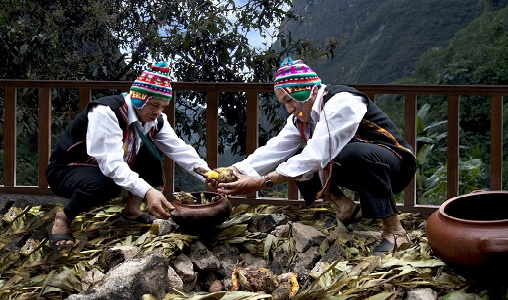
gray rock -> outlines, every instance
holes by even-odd
[[[438,293],[430,288],[417,288],[419,289],[414,289],[407,292],[406,300],[437,300],[438,298]]]
[[[108,267],[108,269],[112,269],[125,261],[130,259],[135,256],[138,252],[137,248],[133,246],[117,246],[119,247],[115,247],[108,249],[105,253],[105,260],[106,264]]]
[[[224,285],[220,280],[216,280],[210,285],[209,292],[214,292],[223,291],[224,289]]]
[[[207,248],[202,242],[198,240],[191,245],[190,250],[190,258],[194,265],[200,270],[214,270],[219,268],[220,262],[214,254],[210,251]]]
[[[280,225],[276,227],[275,228],[271,233],[273,235],[280,238],[289,237],[290,235],[290,228],[291,228],[289,224],[283,224],[285,225]]]
[[[188,292],[194,289],[197,279],[197,272],[194,271],[193,264],[189,257],[182,253],[176,257],[171,263],[174,269],[179,276],[182,280],[183,284],[183,291]]]
[[[167,220],[159,219],[156,220],[152,223],[158,225],[158,235],[165,235],[169,233],[173,232],[178,225],[177,225],[171,218]]]
[[[174,289],[179,290],[183,290],[184,288],[184,284],[182,280],[178,275],[176,271],[170,266],[168,268],[168,278],[169,286]]]
[[[332,263],[336,261],[340,258],[345,255],[345,248],[338,244],[333,244],[326,252],[322,257],[319,262],[326,262],[331,264]]]
[[[217,258],[219,259],[220,263],[220,267],[218,273],[225,277],[231,276],[233,268],[237,265],[240,259],[240,253],[237,247],[233,246],[229,244],[222,243],[214,247],[212,251]]]
[[[242,261],[244,267],[257,268],[265,268],[267,267],[267,263],[262,257],[256,256],[250,253],[240,253],[240,261]]]
[[[257,215],[253,215],[249,222],[247,230],[251,232],[259,232],[266,233],[272,230],[279,225],[286,224],[288,221],[288,217],[284,215],[280,214],[261,214]]]
[[[288,262],[289,256],[288,258],[288,253],[284,251],[273,252],[273,258],[269,268],[276,274],[280,274],[288,272],[289,268]]]
[[[321,232],[313,227],[299,223],[292,223],[292,236],[295,241],[295,246],[297,251],[301,253],[305,252],[311,247],[320,245],[322,241],[326,238],[326,235]]]
[[[170,289],[168,277],[168,272],[169,262],[162,254],[154,253],[132,258],[107,272],[103,279],[95,284],[89,289],[81,293],[72,295],[67,298],[69,300],[108,300],[114,299],[131,300],[137,300],[148,294],[157,299],[163,299]]]
[[[291,271],[298,274],[299,280],[303,281],[307,280],[310,272],[319,260],[321,256],[319,252],[319,246],[309,248],[306,252],[298,254],[297,258],[292,264],[290,268]]]

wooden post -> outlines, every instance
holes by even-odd
[[[490,173],[491,179],[490,190],[502,190],[502,179],[503,145],[503,96],[496,95],[491,97],[491,147],[490,151],[491,157],[491,168]]]
[[[45,172],[47,165],[48,165],[51,152],[51,123],[51,106],[52,108],[51,99],[51,88],[39,88],[39,127],[38,138],[39,164],[38,168],[39,172],[38,177],[38,186],[41,188],[47,188],[48,184],[46,179]]]
[[[15,87],[10,87],[5,87],[5,99],[4,122],[4,186],[14,187],[16,184],[16,162],[17,160],[16,155],[17,143],[16,138],[17,112],[17,91]]]
[[[408,143],[412,146],[414,150],[416,156],[417,146],[417,142],[416,144],[417,136],[416,128],[417,110],[417,96],[414,94],[405,94],[405,120],[404,137]],[[404,206],[415,206],[417,201],[416,196],[416,182],[414,176],[409,185],[405,188],[404,193]]]
[[[447,148],[447,199],[458,196],[459,192],[459,106],[459,96],[455,95],[450,95],[448,98],[448,125]]]

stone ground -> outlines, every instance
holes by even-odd
[[[0,206],[3,206],[5,202],[13,201],[19,203],[27,204],[25,206],[31,206],[44,205],[60,203],[66,203],[68,200],[64,198],[50,195],[32,195],[10,194],[0,194]]]

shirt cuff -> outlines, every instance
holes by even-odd
[[[233,165],[241,174],[250,176],[255,177],[260,177],[260,175],[246,162],[242,161],[234,164]]]
[[[139,179],[135,186],[130,192],[136,196],[143,198],[146,194],[151,187],[152,189],[152,186],[142,179]]]
[[[297,174],[291,174],[284,171],[284,167],[281,167],[282,164],[278,166],[275,171],[281,175],[283,176],[292,178],[297,181],[306,181],[311,179],[314,175],[314,173],[307,173],[301,174],[295,175]]]

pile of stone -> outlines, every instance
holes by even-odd
[[[322,271],[320,262],[334,263],[344,254],[344,249],[334,240],[351,234],[345,228],[338,226],[331,233],[326,235],[312,226],[290,221],[287,216],[280,214],[261,214],[252,216],[247,227],[248,232],[266,233],[278,238],[290,238],[294,243],[296,257],[290,258],[287,251],[272,252],[270,259],[265,259],[227,243],[206,244],[200,239],[195,240],[187,250],[169,259],[159,252],[150,252],[138,253],[137,247],[121,246],[109,249],[105,254],[105,261],[109,270],[105,275],[96,269],[89,271],[82,279],[83,293],[70,295],[69,300],[84,299],[140,299],[145,295],[151,295],[156,299],[163,299],[165,295],[171,291],[182,291],[189,295],[200,292],[233,291],[237,290],[255,292],[261,291],[272,295],[274,299],[290,299],[298,290],[298,283],[308,280],[309,274]],[[178,226],[169,220],[156,220],[160,235],[174,231]],[[331,246],[322,256],[319,247],[326,239]]]

